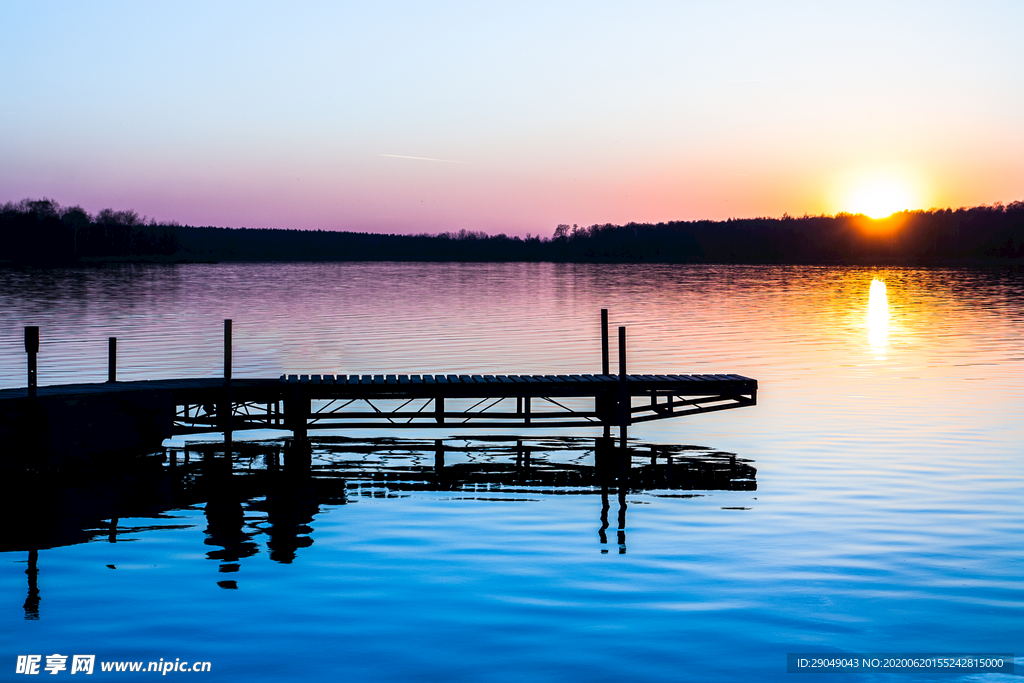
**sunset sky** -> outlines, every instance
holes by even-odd
[[[95,212],[109,206],[184,224],[398,232],[435,232],[464,229],[550,236],[556,225],[858,212],[985,204],[1024,199],[1024,2],[851,2],[427,3],[101,3],[7,2],[0,5],[0,202],[45,196]]]

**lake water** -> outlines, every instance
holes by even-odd
[[[0,670],[8,681],[21,655],[94,654],[99,661],[210,661],[209,681],[336,680],[554,681],[779,680],[809,675],[785,673],[789,652],[991,652],[1024,654],[1024,270],[631,265],[346,263],[148,266],[0,273],[0,386],[24,385],[23,325],[41,326],[40,384],[106,380],[106,337],[118,336],[119,379],[219,376],[223,318],[233,318],[235,377],[274,377],[283,373],[583,373],[600,371],[599,309],[608,307],[612,326],[626,325],[630,373],[736,373],[759,380],[758,406],[639,425],[630,430],[638,473],[651,450],[674,456],[673,466],[623,492],[603,493],[592,473],[594,432],[326,434],[313,447],[317,476],[307,480],[281,475],[275,434],[240,446],[232,473],[209,445],[176,441],[149,460],[112,473],[63,473],[53,480],[3,474],[5,526],[0,555]],[[895,680],[892,674],[843,674],[843,680]],[[434,468],[438,438],[445,452],[446,480]],[[964,675],[963,680],[1010,680],[1006,674]],[[135,681],[131,674],[100,672],[96,677]],[[921,672],[897,680],[951,679]]]

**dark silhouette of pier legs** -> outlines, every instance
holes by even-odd
[[[310,442],[306,438],[300,439],[297,438],[286,444],[284,450],[285,468],[289,473],[300,474],[309,472],[312,464],[311,459],[312,451]]]
[[[239,560],[256,554],[259,548],[252,540],[253,534],[246,532],[242,501],[235,483],[230,459],[213,458],[212,454],[204,463],[203,472],[207,501],[204,511],[207,521],[205,545],[215,548],[207,552],[208,559],[220,561],[220,573],[230,573],[239,571]],[[236,581],[221,581],[217,584],[224,588],[237,588]]]
[[[626,554],[626,516],[627,504],[626,500],[627,486],[621,483],[618,492],[619,507],[617,536],[618,548],[619,554]]]
[[[608,496],[609,487],[605,485],[602,488],[601,500],[602,498],[602,506],[600,518],[601,524],[599,531],[600,544],[607,544],[607,535],[606,531],[609,527],[608,514],[610,508]],[[608,550],[602,547],[601,554],[607,554]]]
[[[40,598],[37,580],[38,572],[38,550],[33,549],[28,551],[28,567],[26,571],[28,578],[28,592],[24,606],[25,620],[39,620],[39,608]]]
[[[518,479],[520,483],[525,485],[529,480],[531,476],[531,447],[524,445],[521,439],[516,441],[516,463]]]
[[[441,489],[448,489],[448,477],[445,471],[445,447],[442,439],[435,439],[434,444],[434,473],[437,485]]]
[[[617,524],[617,541],[619,554],[626,554],[626,511],[628,506],[626,501],[627,487],[621,484],[618,490],[618,498],[619,506]],[[608,544],[607,530],[609,526],[608,514],[610,509],[609,496],[609,486],[603,485],[601,494],[602,506],[600,518],[599,538],[601,545]],[[607,554],[608,550],[601,547],[601,554]]]
[[[615,441],[610,437],[600,437],[595,439],[595,468],[599,479],[604,485],[614,481],[618,473],[617,460],[617,454],[615,446]]]
[[[116,377],[117,337],[108,337],[108,383],[116,383]]]
[[[442,439],[435,439],[435,447],[434,466],[435,472],[439,478],[443,475],[445,464],[445,457],[444,453],[445,451]]]
[[[39,349],[39,326],[25,326],[24,339],[25,350],[27,354],[27,373],[28,393],[29,399],[35,399],[37,395],[37,356]]]
[[[287,565],[295,559],[297,550],[313,545],[311,521],[319,510],[319,504],[309,468],[302,470],[289,469],[283,472],[275,468],[265,503],[269,524],[267,545],[270,552],[270,559]]]
[[[292,431],[294,444],[308,443],[308,421],[311,411],[311,399],[307,388],[301,385],[295,385],[285,403],[285,417],[286,427]]]

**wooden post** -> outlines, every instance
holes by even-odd
[[[630,400],[627,382],[626,353],[626,328],[622,326],[618,327],[619,360],[619,419],[620,447],[625,450],[627,437],[627,427],[630,421]]]
[[[609,355],[608,315],[608,309],[601,309],[601,330],[602,352],[602,374],[607,376],[610,372]]]
[[[117,337],[108,337],[108,383],[112,383],[116,382],[116,347]]]
[[[607,309],[601,309],[601,332],[602,354],[602,375],[606,376],[610,374],[609,343],[608,322],[608,313]],[[603,420],[603,434],[606,438],[610,437],[610,431],[611,425],[609,420]],[[601,413],[602,409],[602,402],[599,396],[595,401],[595,412]]]
[[[233,435],[233,409],[231,391],[232,357],[232,319],[224,319],[224,397],[219,411],[225,438],[225,451],[230,461]]]
[[[232,319],[224,319],[224,376],[225,382],[230,382],[232,373]]]
[[[39,326],[25,326],[24,338],[25,350],[27,354],[27,372],[28,396],[33,399],[37,396],[37,356],[39,348]]]

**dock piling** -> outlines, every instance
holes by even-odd
[[[225,382],[230,382],[232,371],[232,319],[224,319],[224,376]]]
[[[608,317],[608,309],[601,309],[601,331],[602,353],[602,374],[606,375],[610,374],[609,352]]]
[[[627,438],[627,429],[630,419],[630,399],[627,382],[626,355],[626,329],[623,325],[618,328],[619,380],[619,421],[620,447],[625,451]]]
[[[39,349],[39,326],[25,326],[24,337],[25,350],[27,354],[27,372],[28,396],[32,399],[36,398],[37,394],[37,356]]]
[[[440,477],[443,473],[445,465],[445,454],[444,456],[445,449],[442,439],[435,439],[435,473]]]
[[[608,321],[608,309],[601,309],[601,333],[602,355],[602,375],[606,376],[610,374],[609,344]],[[601,404],[606,403],[605,397],[598,396],[595,401],[595,412],[601,415],[606,407]],[[603,425],[603,434],[605,438],[609,438],[611,425],[610,420],[606,419],[602,419]]]
[[[231,385],[232,365],[232,319],[224,319],[224,394],[222,404],[217,408],[224,433],[226,454],[230,457],[233,435],[233,409]]]
[[[108,337],[108,382],[112,383],[116,382],[116,359],[117,337]]]

